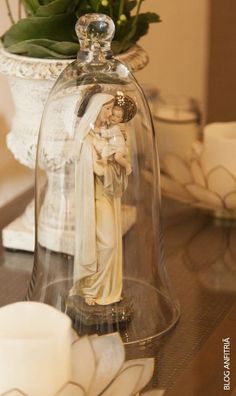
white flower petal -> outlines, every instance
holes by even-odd
[[[142,374],[143,370],[143,365],[138,365],[138,364],[125,369],[121,371],[117,377],[112,383],[102,394],[102,396],[129,396],[134,394],[134,391]]]
[[[6,392],[3,392],[5,393],[0,395],[1,396],[30,396],[28,395],[27,394],[23,392],[18,389],[13,389],[11,390],[10,390]]]
[[[201,185],[203,187],[207,186],[206,185],[206,182],[204,176],[204,175],[200,166],[198,162],[199,161],[193,160],[191,163],[191,170],[195,183]]]
[[[176,155],[171,154],[167,154],[164,159],[164,160],[165,167],[164,168],[167,173],[175,180],[181,184],[184,185],[192,182],[192,178],[191,173],[188,166],[187,165],[181,158]]]
[[[212,191],[218,194],[222,198],[226,195],[236,190],[236,182],[234,178],[227,170],[222,167],[220,167],[213,170],[208,174],[208,179],[207,177],[208,183],[208,188]]]
[[[96,361],[94,352],[88,337],[83,337],[75,342],[72,346],[72,374],[71,381],[78,384],[82,386],[83,390],[84,388],[87,393],[92,381],[95,374],[96,366]]]
[[[185,188],[180,184],[166,176],[162,174],[161,175],[161,185],[162,191],[168,195],[169,196],[178,198],[185,202],[193,202],[194,200],[193,198]]]
[[[144,358],[142,359],[138,359],[132,360],[125,362],[122,368],[122,371],[127,368],[128,368],[138,365],[136,364],[141,365],[143,366],[143,370],[134,390],[135,394],[141,391],[150,381],[153,375],[154,367],[154,359],[152,358]]]
[[[226,209],[232,210],[236,209],[236,191],[231,193],[227,194],[224,199],[226,207],[228,208]]]
[[[85,396],[84,390],[77,384],[72,382],[68,382],[56,395],[57,396]]]
[[[191,185],[186,186],[186,188],[193,196],[195,198],[200,202],[202,202],[206,204],[207,208],[214,209],[223,207],[223,203],[219,196],[212,192],[198,185],[194,184],[189,184]]]
[[[142,396],[163,396],[165,392],[165,390],[161,390],[155,389],[144,393]]]
[[[96,357],[97,365],[97,369],[90,388],[88,392],[89,396],[95,396],[101,393],[119,372],[123,364],[125,357],[125,353],[123,344],[121,339],[118,333],[94,338],[91,338],[92,346],[94,350]]]

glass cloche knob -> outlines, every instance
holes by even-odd
[[[115,32],[115,26],[113,20],[109,16],[102,14],[87,14],[81,17],[80,17],[75,27],[76,31],[80,44],[81,51],[82,50],[88,49],[92,50],[96,49],[98,46],[106,50],[110,50],[112,40],[114,36]]]
[[[44,111],[39,135],[36,170],[36,242],[34,267],[27,299],[42,301],[56,307],[69,315],[79,334],[120,332],[125,343],[143,343],[161,335],[174,326],[180,316],[178,302],[173,295],[165,268],[160,220],[160,188],[156,136],[147,102],[140,87],[126,65],[113,58],[106,59],[114,32],[114,22],[106,15],[89,14],[81,17],[75,27],[82,47],[78,58],[64,70],[51,91]]]

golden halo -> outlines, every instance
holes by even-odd
[[[117,106],[121,107],[124,111],[123,123],[130,121],[135,115],[137,112],[137,107],[135,102],[130,96],[126,95],[121,91],[117,91],[117,93],[115,96],[115,101],[114,105]]]

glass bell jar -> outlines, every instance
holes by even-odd
[[[51,91],[43,115],[38,144],[36,178],[36,242],[34,267],[27,298],[31,300],[41,301],[55,307],[69,315],[78,334],[103,334],[119,331],[125,343],[143,343],[163,334],[175,324],[179,316],[179,307],[170,287],[164,264],[160,218],[160,186],[156,139],[147,102],[140,87],[126,65],[113,58],[110,45],[114,34],[114,23],[108,16],[100,14],[86,14],[77,21],[76,30],[80,44],[78,58],[63,71]]]

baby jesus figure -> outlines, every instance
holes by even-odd
[[[108,160],[114,160],[121,166],[125,169],[127,176],[131,174],[132,170],[130,163],[127,158],[128,156],[128,150],[125,138],[118,124],[124,122],[124,108],[118,105],[114,105],[110,119],[110,128],[106,129],[102,131],[102,138],[106,138],[106,143],[102,149],[100,153],[102,163],[107,164]]]

